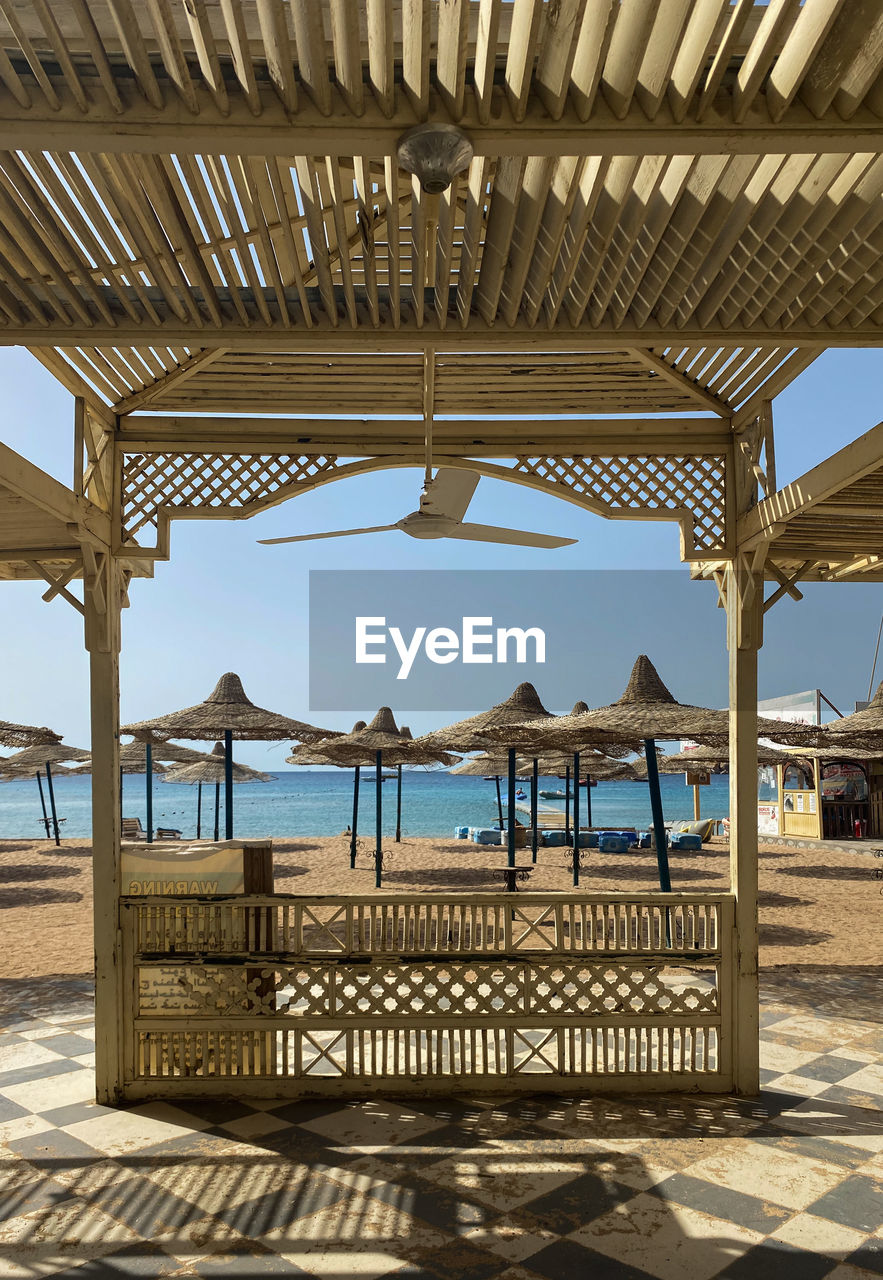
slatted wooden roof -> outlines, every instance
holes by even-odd
[[[422,404],[418,363],[427,344],[447,354],[451,411],[504,392],[513,360],[534,359],[533,404],[614,411],[703,407],[727,414],[787,383],[824,344],[879,341],[883,302],[883,6],[879,0],[735,0],[290,0],[0,0],[0,342],[31,344],[70,387],[105,405],[179,410],[229,404],[232,385],[241,410],[290,410],[321,395],[316,364],[376,355],[372,376],[384,365],[381,410]],[[426,120],[458,123],[473,143],[474,159],[443,196],[427,196],[394,159],[403,130]],[[347,373],[339,397],[322,395],[327,412],[348,411]],[[574,356],[561,388],[560,352]],[[538,355],[560,357],[544,374]]]

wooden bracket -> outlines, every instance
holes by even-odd
[[[788,575],[772,562],[769,566],[769,570],[781,585],[764,601],[763,612],[765,613],[775,604],[786,595],[790,595],[794,599],[798,601],[803,600],[803,593],[798,590],[795,584],[812,568],[816,561],[807,559],[792,575]]]
[[[86,614],[84,604],[73,595],[67,588],[67,584],[79,570],[81,566],[78,561],[71,564],[57,577],[52,575],[38,560],[27,560],[27,565],[50,585],[50,590],[43,594],[42,600],[50,602],[56,595],[60,596],[76,609],[82,615]]]

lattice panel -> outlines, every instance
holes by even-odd
[[[615,511],[648,512],[687,512],[692,519],[692,552],[724,551],[726,542],[726,459],[724,455],[630,455],[602,457],[518,457],[515,469],[554,486],[564,486],[575,493],[582,494]]]
[[[140,968],[138,1016],[166,1013],[210,1018],[254,1014],[273,1017],[384,1018],[432,1017],[567,1016],[716,1014],[719,1006],[713,970],[701,981],[661,977],[658,964],[621,962],[614,964],[560,963],[552,965],[504,961],[490,964],[436,962],[354,965],[345,964],[263,968],[201,964]]]
[[[198,509],[239,509],[259,506],[276,496],[282,488],[294,488],[312,480],[319,474],[333,471],[337,465],[336,457],[327,455],[180,453],[132,453],[124,455],[122,521],[126,534],[133,536],[146,525],[156,526],[158,507]]]

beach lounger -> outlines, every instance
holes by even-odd
[[[182,833],[180,829],[167,828],[159,826],[156,830],[156,838],[159,840],[177,840],[181,839]]]
[[[128,840],[146,840],[147,833],[144,831],[139,817],[131,818],[122,817],[121,822],[121,834],[123,839]]]

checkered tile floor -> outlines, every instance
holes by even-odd
[[[0,1039],[0,1277],[224,1276],[228,1280],[278,1275],[367,1280],[388,1276],[411,1280],[640,1280],[706,1280],[718,1276],[781,1280],[855,1280],[883,1274],[883,1007],[873,978],[780,978],[766,985],[762,1021],[763,1092],[758,1100],[698,1096],[457,1098],[424,1102],[148,1104],[117,1112],[92,1104],[90,992],[76,980],[23,989],[0,983],[8,1012]]]

